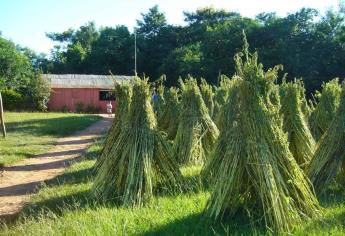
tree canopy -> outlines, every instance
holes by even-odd
[[[242,37],[242,31],[244,30],[253,50],[257,50],[264,65],[268,68],[281,63],[284,67],[284,73],[289,73],[289,78],[302,77],[305,83],[308,94],[321,87],[322,82],[330,80],[335,77],[345,77],[345,14],[342,6],[337,9],[329,10],[322,14],[314,9],[305,8],[284,17],[279,16],[274,13],[262,13],[253,18],[245,17],[238,13],[210,7],[201,8],[193,12],[184,12],[185,22],[184,26],[173,25],[168,23],[164,14],[157,5],[142,13],[135,28],[137,35],[137,74],[149,76],[151,80],[156,80],[162,74],[166,74],[167,78],[166,83],[170,85],[176,84],[179,76],[191,75],[204,78],[210,83],[216,84],[221,74],[231,76],[234,72],[233,56],[241,49]],[[41,54],[37,55],[27,49],[21,49],[19,53],[13,53],[16,49],[15,45],[2,39],[0,43],[3,51],[6,47],[6,53],[1,53],[1,60],[7,62],[1,64],[1,77],[6,78],[16,78],[25,84],[25,76],[28,67],[41,68],[43,72],[60,73],[127,74],[134,75],[134,32],[122,25],[103,27],[98,28],[94,22],[89,22],[76,29],[67,29],[62,32],[47,33],[47,37],[54,41],[55,45],[49,58]],[[10,73],[5,69],[9,62],[11,57],[16,63]],[[5,79],[7,86],[17,79]]]

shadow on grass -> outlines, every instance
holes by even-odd
[[[177,220],[169,222],[169,223],[159,227],[155,227],[147,231],[143,234],[144,236],[159,235],[222,235],[240,235],[265,234],[265,230],[257,231],[246,224],[241,223],[236,217],[230,218],[232,219],[226,218],[220,221],[213,221],[208,218],[202,213],[192,214],[184,218]]]

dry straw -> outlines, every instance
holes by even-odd
[[[99,168],[94,181],[93,192],[98,199],[102,201],[113,201],[128,206],[140,206],[147,200],[151,199],[155,189],[164,189],[171,190],[179,187],[182,180],[182,176],[177,165],[174,160],[173,156],[173,152],[169,144],[163,138],[157,128],[157,122],[150,100],[150,96],[149,85],[146,80],[136,79],[133,86],[133,91],[132,100],[126,125],[121,128],[121,131],[104,161]]]
[[[299,80],[295,82],[283,82],[280,87],[281,101],[281,112],[283,115],[283,129],[288,135],[289,147],[291,152],[295,158],[298,164],[304,169],[309,163],[314,153],[316,144],[310,131],[304,114],[302,111],[302,106],[304,98],[304,87],[302,81]]]
[[[317,192],[327,189],[325,187],[332,181],[344,163],[345,153],[345,83],[343,83],[339,107],[336,113],[334,118],[326,132],[322,137],[318,143],[314,156],[308,168],[307,172],[310,179],[312,181]]]
[[[279,116],[279,101],[272,101],[272,91],[279,67],[263,72],[263,65],[257,63],[257,54],[249,55],[248,50],[248,45],[245,40],[244,54],[237,54],[235,58],[237,75],[234,85],[236,89],[225,106],[224,119],[226,126],[222,130],[210,160],[214,167],[205,166],[212,172],[211,184],[212,188],[211,195],[206,207],[206,214],[210,217],[217,219],[227,215],[232,216],[241,212],[246,213],[252,223],[264,223],[266,227],[274,232],[290,232],[295,225],[320,214],[318,202],[308,181],[289,150],[287,138],[277,120]],[[217,157],[217,162],[211,159]]]
[[[185,80],[185,83],[181,82],[182,93],[181,108],[177,133],[174,142],[174,148],[175,156],[180,164],[191,164],[202,163],[205,161],[217,138],[219,133],[218,129],[212,120],[202,98],[199,88],[195,79],[191,78]]]

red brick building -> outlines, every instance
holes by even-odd
[[[116,106],[116,95],[113,90],[116,83],[120,83],[132,80],[133,76],[117,76],[95,75],[66,74],[62,75],[52,74],[46,74],[42,76],[50,81],[52,90],[48,105],[48,109],[52,111],[89,112],[93,112],[106,113],[106,107],[109,102],[111,102],[114,110]]]

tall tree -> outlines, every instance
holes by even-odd
[[[142,20],[137,20],[138,30],[137,28],[137,33],[142,35],[146,38],[151,38],[157,36],[157,35],[163,28],[167,26],[167,22],[164,13],[160,12],[158,8],[158,5],[154,6],[147,11],[149,12],[145,14],[143,13],[141,14],[142,18]]]

